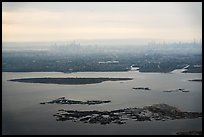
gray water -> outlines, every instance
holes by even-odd
[[[165,103],[177,107],[183,111],[191,111],[202,112],[202,82],[198,82],[188,81],[189,79],[202,78],[202,73],[181,73],[178,71],[174,71],[171,73],[142,73],[134,71],[127,72],[85,72],[71,73],[49,72],[16,73],[4,72],[2,74],[2,133],[5,134],[174,134],[179,131],[198,130],[202,130],[202,118],[180,120],[137,122],[139,121],[128,120],[126,124],[122,125],[110,124],[108,125],[92,124],[68,121],[57,121],[53,115],[60,109],[81,110],[109,110],[120,109],[130,107],[140,107],[160,103]],[[30,78],[33,77],[112,77],[130,77],[134,80],[126,81],[108,81],[96,84],[80,85],[68,85],[48,84],[26,83],[7,81],[8,80],[18,78]],[[58,98],[64,96],[69,99],[86,101],[87,100],[111,100],[111,103],[88,106],[90,105],[67,105],[51,104],[41,105],[40,102],[50,101]],[[162,91],[167,90],[179,89],[177,88],[183,88],[191,92],[172,92],[168,93]],[[152,89],[148,91],[136,90],[131,89],[134,87],[148,87]]]

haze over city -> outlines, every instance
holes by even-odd
[[[195,39],[199,41],[202,37],[202,3],[186,2],[187,3],[179,2],[164,2],[166,3],[158,2],[149,3],[137,2],[130,3],[128,2],[119,2],[115,3],[107,2],[82,2],[76,3],[72,2],[64,3],[63,2],[57,3],[43,3],[23,2],[19,3],[11,2],[6,3],[2,2],[2,36],[3,42],[48,42],[71,41],[75,40],[82,41],[90,40],[93,42],[107,40],[120,44],[120,40],[129,40],[129,43],[143,43],[154,40],[156,41],[177,42],[177,41],[190,42]]]

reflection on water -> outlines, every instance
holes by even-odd
[[[114,125],[84,124],[68,121],[60,122],[55,120],[53,116],[59,109],[82,110],[110,110],[131,107],[139,107],[159,103],[165,103],[179,108],[184,111],[195,111],[202,112],[202,82],[194,82],[188,81],[189,79],[202,78],[202,73],[143,73],[132,71],[127,72],[87,72],[71,73],[49,72],[16,73],[2,72],[2,116],[3,134],[174,134],[179,130],[197,130],[202,129],[202,119],[181,120],[177,120],[161,122],[140,122],[130,121],[124,125]],[[29,78],[33,77],[112,77],[132,77],[134,80],[126,81],[108,81],[97,84],[83,85],[65,85],[49,84],[25,83],[6,81],[15,78]],[[69,99],[86,101],[87,100],[111,100],[111,103],[94,105],[93,106],[76,104],[78,105],[67,105],[51,104],[41,105],[40,102],[44,102],[62,97],[63,96]],[[179,89],[180,88],[188,90],[191,92],[162,92],[165,90]],[[133,87],[148,87],[152,90],[134,90]]]

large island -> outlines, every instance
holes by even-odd
[[[153,104],[153,105],[142,107],[144,108],[128,108],[115,110],[109,111],[99,111],[95,110],[91,111],[86,111],[68,110],[60,109],[56,114],[52,115],[55,116],[57,121],[63,121],[70,120],[75,122],[80,121],[84,123],[97,124],[97,123],[102,124],[108,124],[112,123],[119,124],[123,124],[127,123],[125,121],[129,119],[131,119],[135,121],[163,121],[181,119],[186,119],[201,118],[202,116],[202,112],[184,112],[175,107],[165,104]]]

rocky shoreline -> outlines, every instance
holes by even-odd
[[[67,110],[62,109],[57,113],[52,116],[55,116],[57,121],[63,121],[70,120],[75,122],[79,121],[85,123],[95,124],[98,123],[103,125],[112,123],[119,124],[125,124],[127,119],[131,119],[135,121],[152,121],[156,120],[161,121],[171,120],[180,119],[190,119],[202,117],[202,113],[198,112],[183,112],[176,108],[177,107],[170,106],[166,104],[155,104],[150,106],[146,106],[142,108],[129,108],[121,109],[110,111],[95,111],[97,110],[87,111]]]
[[[108,100],[104,101],[100,100],[93,100],[83,101],[71,100],[64,98],[66,97],[62,97],[48,102],[42,102],[39,104],[82,104],[93,105],[106,103],[110,103],[112,101]]]

